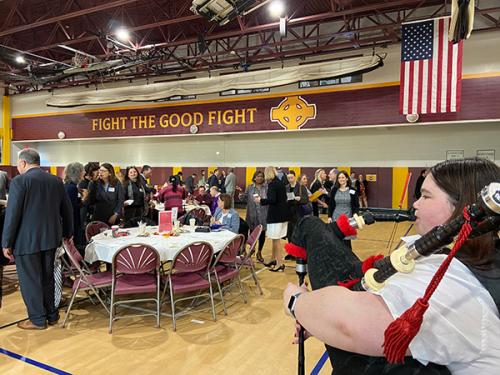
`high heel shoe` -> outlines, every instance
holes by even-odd
[[[264,264],[265,260],[264,259],[260,253],[259,252],[256,256],[257,261],[262,264]]]
[[[269,271],[274,272],[284,272],[285,268],[285,266],[283,263],[282,265],[276,268],[270,268]]]
[[[269,268],[274,267],[277,263],[277,261],[275,260],[273,260],[267,263],[264,263],[264,266]]]

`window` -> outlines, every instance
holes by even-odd
[[[328,78],[319,80],[299,81],[298,88],[309,88],[313,87],[326,86],[342,84],[362,82],[362,74],[357,74],[338,78]]]
[[[158,99],[154,101],[156,102],[175,101],[180,100],[189,100],[196,99],[197,96],[195,95],[175,95],[177,96],[173,96],[166,98]]]
[[[223,91],[218,94],[221,96],[240,95],[245,94],[249,94],[260,93],[269,92],[271,88],[256,88],[254,89],[239,89],[235,90],[235,89]]]

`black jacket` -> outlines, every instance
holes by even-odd
[[[145,187],[143,184],[142,179],[137,179],[137,181],[135,182],[131,180],[127,183],[123,185],[124,195],[124,200],[131,200],[135,201],[129,206],[134,207],[144,207],[145,203]],[[129,184],[132,188],[132,195],[129,194]]]
[[[350,192],[351,204],[351,209],[352,215],[357,214],[359,211],[359,198],[358,193],[354,190],[350,188],[349,187]],[[331,191],[329,199],[328,212],[328,217],[332,217],[334,211],[336,206],[335,197],[336,192],[338,191],[338,187],[334,186]]]
[[[121,215],[124,201],[124,191],[120,182],[118,181],[115,186],[109,186],[106,192],[104,185],[100,180],[96,181],[92,181],[89,185],[89,193],[87,201],[87,204],[93,206],[94,210],[92,216],[92,221],[102,221],[100,222],[108,223],[109,218],[115,214]]]
[[[10,182],[9,199],[6,211],[2,240],[2,247],[7,248],[14,248],[14,256],[32,254],[57,248],[61,243],[62,237],[70,237],[73,233],[73,214],[70,201],[66,193],[61,179],[46,172],[39,168],[31,168],[23,174],[17,176]]]
[[[267,217],[267,224],[276,223],[289,222],[290,216],[289,207],[287,203],[286,189],[285,184],[276,177],[268,183],[267,198],[261,200],[261,204],[269,206]]]

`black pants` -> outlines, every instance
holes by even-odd
[[[259,238],[258,248],[258,252],[261,252],[264,246],[266,238],[266,231],[264,230],[262,230],[260,235]]]
[[[54,271],[55,249],[51,249],[32,254],[15,256],[16,265],[22,297],[27,308],[29,318],[33,324],[40,326],[44,326],[47,320],[52,321],[56,321],[59,317],[58,309],[54,305],[54,291],[55,287],[54,276]]]

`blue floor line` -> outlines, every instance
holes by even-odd
[[[311,375],[318,375],[325,363],[328,358],[328,353],[329,352],[325,351],[322,356],[319,360],[316,365],[312,370],[310,374]]]
[[[63,371],[46,364],[37,361],[23,356],[9,351],[5,349],[1,348],[0,349],[0,353],[4,354],[15,359],[22,361],[26,363],[37,367],[52,373],[62,375],[71,375],[70,373]]]

